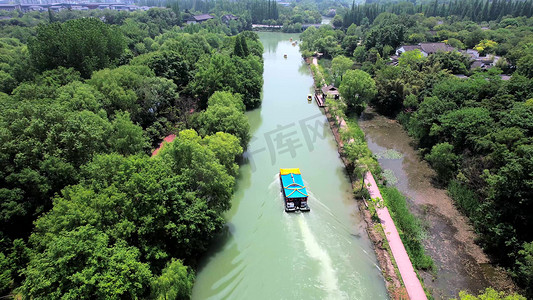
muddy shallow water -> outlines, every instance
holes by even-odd
[[[467,218],[460,214],[447,194],[445,189],[437,187],[433,184],[434,172],[415,150],[413,141],[407,134],[399,123],[377,114],[368,108],[360,119],[359,124],[365,133],[369,148],[376,155],[389,183],[393,183],[403,194],[407,196],[411,211],[421,219],[427,233],[424,243],[425,250],[433,259],[437,268],[436,274],[427,273],[421,273],[425,284],[431,291],[435,299],[447,299],[456,297],[461,290],[476,292],[490,286],[499,289],[508,289],[513,286],[503,271],[491,265],[489,259],[478,245],[474,244],[475,234],[472,227],[468,222]]]

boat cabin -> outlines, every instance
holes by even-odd
[[[309,211],[310,209],[307,203],[308,198],[308,194],[301,175],[299,168],[291,168],[287,169],[280,169],[280,181],[282,190],[285,202],[285,212],[293,212],[298,210],[303,211]]]

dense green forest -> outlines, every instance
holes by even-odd
[[[379,8],[372,19],[367,13],[361,22],[350,20],[342,27],[323,26],[319,29],[309,28],[300,36],[302,53],[306,57],[318,52],[323,55],[319,68],[326,82],[337,85],[345,103],[344,113],[355,116],[369,104],[382,113],[400,121],[417,143],[421,154],[437,172],[436,184],[446,188],[460,210],[468,216],[478,234],[478,242],[495,261],[508,269],[511,275],[529,298],[533,297],[533,232],[529,229],[533,224],[533,76],[532,66],[533,18],[529,18],[531,2],[469,1],[453,1],[435,5],[422,5],[420,9],[407,10],[413,3],[402,2],[394,4],[371,4],[356,6],[353,11],[363,11],[372,7]],[[434,52],[426,56],[418,49],[407,51],[396,57],[395,50],[401,46],[443,41],[454,50]],[[481,58],[491,61],[482,68],[473,66],[474,58],[465,49],[475,49]],[[482,14],[475,17],[467,12],[472,10]]]
[[[244,23],[248,26],[247,29],[251,29],[251,24],[283,25],[282,31],[287,32],[302,32],[302,24],[320,24],[323,16],[335,17],[336,9],[345,10],[347,5],[344,1],[334,0],[316,1],[310,0],[287,2],[289,5],[281,5],[276,1],[272,0],[216,1],[207,1],[201,0],[197,1],[183,0],[174,1],[164,0],[142,0],[137,2],[144,5],[168,7],[178,7],[184,11],[183,18],[185,19],[194,14],[207,13],[220,16],[229,13],[233,14],[239,17],[239,21]]]
[[[115,299],[130,298],[187,299],[190,295],[197,261],[225,224],[221,214],[228,209],[238,171],[237,161],[250,139],[248,122],[244,112],[260,105],[263,66],[262,57],[263,48],[256,34],[214,20],[181,28],[180,14],[171,9],[155,8],[147,11],[130,13],[106,11],[43,13],[4,12],[11,17],[0,20],[0,196],[0,296],[10,294],[30,298]],[[176,139],[151,158],[151,153],[168,134],[177,134]]]

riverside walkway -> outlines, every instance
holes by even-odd
[[[408,256],[395,225],[391,217],[387,207],[376,207],[376,210],[390,247],[406,289],[410,299],[414,300],[427,299],[427,298],[420,282],[414,270],[411,262]],[[365,175],[365,186],[369,192],[371,198],[374,199],[376,198],[383,199],[373,176],[369,171]]]

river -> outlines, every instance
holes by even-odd
[[[323,112],[314,103],[308,103],[306,97],[312,90],[313,82],[309,69],[300,56],[298,46],[291,45],[290,38],[296,39],[298,35],[262,31],[259,35],[264,47],[264,77],[263,100],[261,108],[247,113],[253,137],[245,156],[247,162],[241,166],[231,209],[226,214],[227,223],[224,233],[201,262],[193,290],[192,299],[388,299],[383,278],[352,194],[350,183],[337,151],[337,147]],[[310,213],[284,213],[278,173],[279,168],[300,168],[310,195],[309,199]]]
[[[430,290],[435,299],[448,299],[456,297],[461,289],[474,293],[491,286],[499,290],[506,290],[514,286],[503,270],[495,268],[479,246],[474,243],[476,236],[467,220],[456,208],[444,189],[438,187],[433,184],[434,172],[427,163],[420,158],[418,152],[413,148],[414,142],[403,129],[400,124],[376,113],[371,109],[367,109],[359,120],[359,124],[365,134],[369,148],[377,156],[388,182],[394,184],[400,192],[408,197],[408,203],[412,212],[420,219],[427,230],[427,235],[424,241],[425,250],[433,259],[437,267],[436,274],[420,272],[425,284]]]

